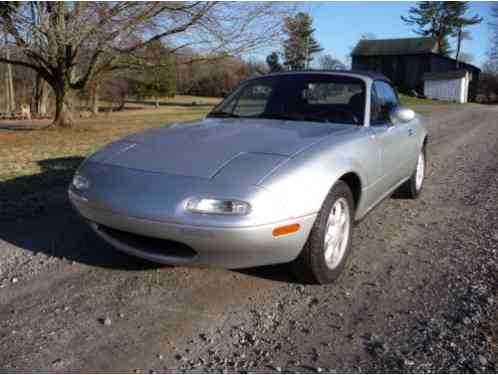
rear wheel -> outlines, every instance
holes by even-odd
[[[344,268],[351,250],[354,213],[354,200],[350,189],[346,183],[338,181],[331,189],[319,213],[306,243],[300,255],[294,262],[293,266],[296,277],[305,282],[323,284],[332,282],[339,276]]]

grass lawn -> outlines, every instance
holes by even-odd
[[[399,95],[401,103],[405,106],[409,107],[414,106],[424,106],[429,105],[427,106],[449,105],[459,105],[459,103],[452,102],[448,101],[437,100],[425,99],[421,99],[401,94]]]
[[[203,98],[187,96],[178,96],[174,98],[161,98],[160,108],[156,109],[153,101],[137,102],[129,102],[123,111],[102,113],[94,118],[78,119],[75,129],[39,130],[0,130],[0,221],[20,219],[30,214],[36,214],[50,209],[51,202],[58,201],[65,196],[67,187],[75,170],[84,158],[107,143],[144,129],[177,122],[184,122],[200,119],[218,102],[219,98]],[[408,106],[421,106],[425,112],[430,105],[455,104],[446,102],[409,98],[401,96],[402,103]],[[109,103],[101,103],[105,106],[110,107]]]
[[[141,130],[175,122],[185,122],[203,118],[207,113],[220,99],[214,98],[178,97],[161,100],[161,105],[158,110],[151,105],[135,103],[128,105],[122,112],[102,113],[94,118],[78,119],[75,129],[39,130],[0,130],[0,221],[16,219],[48,209],[53,199],[59,199],[66,189],[76,168],[84,158],[105,144]],[[192,106],[194,100],[198,105]]]

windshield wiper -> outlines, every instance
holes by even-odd
[[[208,117],[212,117],[227,118],[239,118],[240,116],[233,113],[222,111],[213,111],[208,114]]]
[[[328,119],[317,116],[308,115],[304,115],[302,119],[302,121],[308,121],[323,122],[328,123],[329,121]]]
[[[289,115],[291,114],[285,113],[268,113],[260,115],[260,118],[269,119],[289,120],[297,120],[299,119],[294,116]]]

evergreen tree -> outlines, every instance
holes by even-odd
[[[174,64],[170,61],[171,57],[170,51],[163,45],[161,41],[156,41],[145,47],[144,53],[151,65],[144,68],[144,72],[139,78],[132,81],[132,90],[136,96],[141,98],[150,97],[154,97],[156,102],[156,107],[159,107],[159,97],[164,96],[171,97],[175,95],[176,91],[176,74],[174,68]]]
[[[401,16],[402,21],[410,25],[415,25],[418,27],[413,31],[419,35],[435,37],[437,40],[439,48],[439,53],[448,57],[452,52],[450,48],[449,38],[458,35],[458,31],[465,26],[473,25],[481,22],[482,18],[475,16],[468,18],[464,16],[468,9],[468,3],[464,2],[450,1],[446,2],[440,1],[436,2],[425,1],[417,3],[417,6],[410,8],[408,17]]]
[[[284,32],[287,36],[287,39],[283,42],[284,56],[285,60],[284,63],[291,70],[307,69],[313,59],[313,55],[318,53],[323,50],[313,35],[315,30],[312,26],[313,19],[308,13],[300,12],[296,16],[286,18],[284,22]]]
[[[451,2],[450,5],[454,14],[454,18],[455,28],[454,35],[457,39],[456,60],[459,60],[461,50],[462,40],[470,40],[471,38],[470,32],[464,30],[465,27],[475,25],[481,23],[483,19],[476,15],[469,17],[465,16],[469,8],[469,2],[465,1],[459,2]]]

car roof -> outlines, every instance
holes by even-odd
[[[370,71],[358,70],[332,70],[310,69],[305,70],[289,71],[276,72],[256,77],[253,78],[259,78],[275,76],[284,75],[312,74],[335,74],[346,75],[369,78],[373,80],[380,80],[392,83],[390,79],[384,75],[380,73]]]

